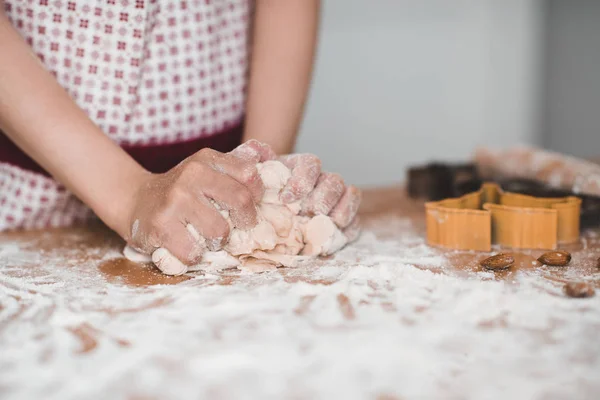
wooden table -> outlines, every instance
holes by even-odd
[[[587,281],[599,288],[600,231],[586,231],[580,243],[567,249],[574,255],[570,267],[549,268],[535,263],[539,251],[516,252],[518,267],[503,274],[480,270],[478,262],[488,254],[437,250],[424,244],[423,204],[406,198],[401,188],[367,190],[361,212],[365,228],[360,240],[335,256],[297,268],[249,276],[235,271],[167,277],[148,267],[125,261],[120,254],[123,244],[115,235],[99,225],[80,228],[0,235],[0,398],[88,399],[261,398],[486,399],[600,399],[600,295],[585,299],[568,299],[561,290],[566,281]]]

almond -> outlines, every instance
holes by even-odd
[[[538,261],[545,265],[550,266],[564,266],[568,265],[571,260],[571,254],[565,251],[551,251],[544,254],[538,258]]]
[[[590,284],[583,282],[569,282],[564,287],[564,291],[567,296],[575,298],[584,298],[591,297],[595,294],[595,290]]]
[[[480,262],[482,267],[488,270],[492,270],[496,271],[508,269],[513,265],[515,261],[512,256],[507,254],[499,253],[484,260]]]

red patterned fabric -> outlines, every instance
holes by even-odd
[[[206,145],[225,152],[238,144],[241,136],[247,57],[247,35],[250,0],[91,0],[87,1],[43,0],[5,0],[5,10],[10,20],[45,65],[76,102],[105,133],[152,171],[163,171]],[[0,132],[0,231],[6,229],[69,225],[90,215],[89,211],[58,184],[43,174],[43,170],[17,149]]]

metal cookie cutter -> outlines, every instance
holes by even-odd
[[[475,164],[470,163],[454,164],[436,162],[421,166],[415,166],[408,169],[407,178],[408,185],[407,186],[408,193],[411,198],[417,198],[435,201],[444,199],[450,197],[455,197],[478,189],[482,183],[479,179],[477,170]]]
[[[426,212],[427,240],[429,245],[464,250],[490,251],[492,243],[511,248],[546,249],[555,249],[558,244],[566,244],[579,241],[581,199],[573,196],[558,198],[543,198],[513,193],[505,192],[496,183],[484,183],[478,191],[460,197],[425,203]]]

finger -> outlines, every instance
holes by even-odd
[[[159,242],[156,247],[168,250],[169,254],[175,257],[184,265],[194,265],[201,259],[202,255],[206,249],[206,243],[202,240],[198,240],[192,232],[186,228],[186,225],[175,219],[173,219],[161,227]],[[173,268],[177,269],[175,264],[171,267],[164,267],[174,272]]]
[[[183,263],[168,250],[164,248],[159,248],[152,253],[152,260],[155,265],[164,273],[168,275],[181,275],[187,272],[187,266]]]
[[[315,215],[328,215],[339,201],[345,190],[344,180],[338,174],[328,173],[322,173],[317,182],[316,186],[303,203],[302,208],[302,212],[310,216]]]
[[[190,157],[190,161],[185,167],[192,169],[193,179],[197,176],[204,174],[205,164],[207,164],[213,169],[221,173],[227,174],[249,189],[256,202],[260,201],[264,192],[264,186],[257,169],[255,162],[250,162],[230,154],[221,153],[211,149],[204,149]]]
[[[230,232],[230,228],[229,224],[226,220],[210,201],[206,197],[202,196],[195,202],[194,206],[187,210],[185,220],[186,228],[199,245],[203,245],[207,249],[211,251],[217,251],[221,249],[228,240]]]
[[[220,154],[218,158],[213,163],[213,168],[217,171],[228,175],[244,186],[249,190],[255,202],[259,202],[262,198],[265,189],[259,173],[256,167],[256,163],[247,162],[229,154]]]
[[[208,171],[199,178],[202,183],[202,194],[213,200],[223,209],[229,211],[229,215],[234,226],[240,229],[249,229],[255,226],[257,222],[257,213],[256,204],[252,195],[246,187],[229,176],[215,171]]]
[[[288,204],[304,198],[314,189],[319,177],[321,173],[321,161],[317,156],[310,154],[293,154],[280,157],[281,162],[290,169],[292,175],[283,189],[280,196],[282,202]]]
[[[360,218],[357,216],[343,231],[344,234],[348,240],[348,242],[353,242],[353,241],[357,240],[360,235],[361,229]]]
[[[260,142],[254,139],[251,139],[230,152],[231,155],[250,162],[257,163],[275,159],[276,155],[274,151],[266,144]]]
[[[361,201],[362,195],[360,190],[353,185],[347,187],[344,193],[337,204],[333,209],[329,215],[336,225],[342,229],[347,227],[352,222],[356,215]]]
[[[196,196],[192,193],[179,190],[173,190],[168,193],[168,206],[154,216],[148,230],[151,233],[146,245],[152,246],[152,250],[161,247],[166,249],[183,263],[187,265],[192,265],[198,262],[207,248],[211,250],[221,248],[228,238],[229,232],[229,225],[207,198],[200,194]]]

